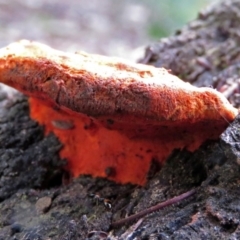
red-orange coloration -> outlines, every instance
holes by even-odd
[[[42,101],[35,98],[30,98],[31,117],[36,120],[41,124],[45,126],[45,133],[54,132],[55,134],[63,144],[63,147],[60,153],[62,158],[66,158],[68,161],[68,167],[74,176],[78,176],[80,174],[89,174],[96,176],[107,177],[116,181],[124,183],[130,182],[144,185],[151,160],[154,156],[156,158],[161,155],[158,140],[140,139],[138,138],[130,140],[125,134],[115,130],[110,130],[104,127],[95,120],[85,115],[67,113],[63,111],[54,109],[45,105]],[[70,129],[64,129],[53,124],[53,121],[70,122],[72,124]],[[169,149],[167,152],[168,155],[172,149]],[[112,168],[112,173],[107,171]],[[163,157],[165,159],[167,155]]]
[[[152,159],[162,164],[171,153],[173,149],[187,149],[194,152],[206,139],[217,139],[222,132],[238,113],[237,109],[233,108],[221,94],[212,89],[206,88],[196,88],[172,75],[165,70],[139,64],[134,64],[121,59],[81,53],[75,54],[60,52],[37,42],[20,41],[0,50],[0,81],[17,89],[30,96],[30,109],[31,117],[45,126],[45,133],[54,132],[63,145],[60,155],[68,160],[67,168],[75,176],[82,174],[105,177],[121,183],[129,182],[142,185],[146,182],[146,178]]]

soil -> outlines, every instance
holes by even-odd
[[[42,127],[30,119],[27,98],[18,92],[11,92],[0,89],[0,147],[0,239],[7,240],[37,240],[118,239],[226,239],[232,240],[240,238],[240,137],[240,115],[235,119],[217,141],[209,141],[202,145],[200,149],[193,153],[183,150],[175,150],[161,169],[153,163],[146,186],[142,187],[131,185],[120,185],[105,179],[82,176],[73,180],[63,169],[66,160],[59,158],[58,152],[62,144],[52,135],[44,137]],[[225,0],[221,4],[217,4],[199,14],[199,18],[180,31],[177,35],[150,45],[141,61],[146,64],[151,64],[158,67],[163,66],[171,70],[175,74],[197,86],[211,86],[217,89],[227,96],[233,105],[239,107],[239,52],[240,33],[238,28],[240,21],[240,2],[236,0]],[[195,188],[196,193],[182,201],[122,225],[113,224],[118,220],[148,208]],[[109,204],[104,204],[103,199],[110,199]]]

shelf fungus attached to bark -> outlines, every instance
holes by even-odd
[[[0,49],[0,82],[13,87],[29,96],[30,110],[31,117],[45,126],[45,133],[53,132],[63,144],[60,155],[68,160],[67,168],[75,176],[82,174],[105,177],[121,183],[129,182],[142,185],[146,182],[146,178],[152,159],[162,164],[173,150],[186,148],[190,151],[195,151],[206,139],[217,139],[227,126],[235,117],[238,111],[219,93],[213,89],[207,88],[197,88],[172,75],[166,70],[144,65],[131,63],[121,59],[83,53],[65,53],[36,42],[22,40]]]

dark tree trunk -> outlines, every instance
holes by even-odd
[[[193,153],[176,150],[160,170],[153,163],[148,183],[144,188],[128,185],[119,185],[104,179],[95,179],[85,176],[72,180],[60,169],[65,162],[59,159],[58,152],[61,146],[57,139],[52,135],[44,137],[42,129],[28,117],[28,106],[27,99],[19,93],[7,94],[5,90],[1,89],[0,93],[0,147],[0,240],[13,239],[29,240],[38,239],[108,239],[129,239],[240,239],[240,168],[238,164],[240,157],[240,116],[236,119],[222,135],[219,141],[205,143],[200,149]],[[157,67],[165,67],[181,78],[197,86],[210,86],[223,92],[235,106],[239,107],[240,103],[239,91],[240,63],[240,0],[226,0],[219,4],[211,7],[207,10],[199,14],[199,18],[177,33],[177,35],[160,41],[148,47],[145,56],[141,61],[146,64],[151,64]],[[115,221],[193,189],[197,192],[187,199],[146,216],[136,225],[137,219],[125,225],[111,225]],[[111,199],[111,210],[91,195],[97,193],[106,198]]]

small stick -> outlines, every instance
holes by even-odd
[[[112,228],[117,227],[126,224],[139,218],[141,218],[149,214],[159,210],[163,208],[179,202],[195,194],[196,193],[196,189],[194,189],[180,195],[167,200],[156,205],[148,208],[144,210],[130,216],[126,218],[124,218],[112,223],[111,226]]]
[[[121,235],[120,239],[128,239],[128,237],[132,235],[139,227],[142,223],[143,222],[143,218],[140,219],[125,232]]]

